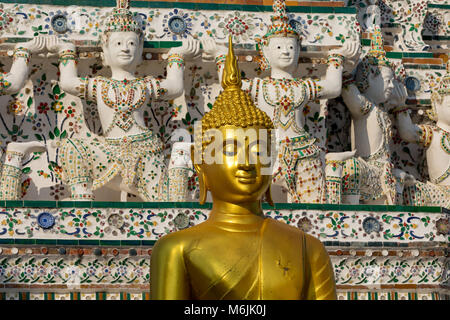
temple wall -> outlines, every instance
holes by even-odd
[[[210,207],[189,203],[161,203],[156,207],[129,195],[130,202],[119,204],[120,194],[107,190],[96,191],[96,202],[60,202],[71,196],[58,178],[58,144],[61,138],[83,136],[86,127],[90,133],[99,134],[103,131],[96,115],[95,107],[61,91],[57,83],[57,56],[32,57],[30,82],[17,96],[0,96],[0,142],[4,151],[8,142],[39,140],[47,143],[48,152],[34,155],[24,161],[23,201],[0,201],[0,299],[118,299],[149,299],[150,255],[155,241],[165,234],[205,221]],[[418,299],[449,299],[449,267],[447,248],[450,234],[448,209],[430,207],[350,206],[276,204],[275,208],[264,207],[268,216],[298,227],[322,240],[330,255],[335,271],[339,299],[407,300]],[[140,75],[164,76],[167,51],[188,35],[198,38],[210,36],[224,42],[229,32],[233,34],[241,70],[248,77],[267,75],[257,70],[255,38],[264,35],[272,10],[272,1],[249,0],[245,1],[209,1],[205,3],[190,1],[132,1],[132,7],[145,25],[145,59],[139,70]],[[445,72],[450,40],[450,2],[446,0],[381,0],[380,6],[387,58],[404,64],[407,76],[408,100],[415,122],[428,123],[425,113],[430,107],[430,90]],[[0,67],[5,73],[10,69],[12,49],[17,42],[26,41],[38,35],[57,35],[75,42],[80,52],[79,75],[109,75],[109,71],[102,66],[98,42],[102,21],[115,5],[115,1],[78,0],[72,6],[61,0],[0,1]],[[359,39],[365,52],[371,46],[367,32],[369,0],[343,1],[288,1],[288,10],[304,35],[298,77],[322,77],[325,71],[326,52],[350,39]],[[148,106],[148,125],[160,134],[165,143],[168,162],[172,140],[179,141],[176,129],[186,129],[192,139],[193,123],[208,112],[220,89],[214,61],[187,62],[185,76],[185,95],[173,101]],[[307,104],[304,114],[309,132],[317,138],[324,151],[350,151],[350,116],[340,98]],[[393,141],[395,165],[422,179],[428,178],[422,150],[396,136]],[[168,22],[174,17],[184,22],[184,31],[174,32]],[[196,200],[196,183],[192,183],[192,201]]]
[[[149,299],[150,259],[154,243],[167,233],[181,230],[205,221],[211,208],[210,204],[200,206],[195,203],[162,203],[72,202],[8,201],[1,206],[7,207],[0,213],[0,299],[75,300],[138,299]],[[335,273],[338,300],[433,300],[448,299],[449,265],[446,249],[449,238],[448,210],[434,207],[364,206],[284,204],[276,204],[274,208],[264,204],[266,216],[299,228],[321,240],[329,253]]]

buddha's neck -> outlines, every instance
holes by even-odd
[[[134,74],[135,73],[134,70],[132,70],[130,71],[119,68],[111,67],[111,74],[112,72],[111,78],[115,80],[119,80],[121,81],[126,79],[128,80],[132,80],[136,78]]]
[[[210,213],[209,221],[219,227],[231,231],[254,231],[259,229],[264,219],[260,201],[236,204],[216,199],[213,199],[213,207]]]

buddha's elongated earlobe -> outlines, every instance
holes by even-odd
[[[205,179],[204,174],[199,164],[195,162],[195,146],[191,144],[191,154],[190,152],[191,160],[192,162],[195,170],[198,176],[199,190],[199,204],[203,205],[206,201],[207,195],[207,187]]]
[[[269,205],[273,207],[274,205],[271,193],[271,185],[270,183],[266,191],[265,195],[265,199]]]
[[[204,177],[203,173],[198,172],[199,182],[199,204],[202,205],[206,202],[207,194],[207,188]]]

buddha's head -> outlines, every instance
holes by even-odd
[[[356,83],[360,91],[373,102],[377,104],[384,103],[389,100],[393,92],[395,76],[395,70],[394,66],[387,58],[384,49],[380,27],[376,27],[374,31],[371,35],[372,45],[371,49],[358,65],[356,71],[355,77]]]
[[[101,36],[101,43],[103,51],[102,56],[104,65],[112,68],[116,67],[127,70],[135,70],[138,65],[142,62],[142,58],[144,37],[142,29],[132,12],[129,9],[129,0],[118,0],[117,6],[106,20],[104,31]]]
[[[273,4],[274,14],[271,18],[272,23],[268,28],[268,32],[260,39],[256,39],[258,48],[260,52],[260,56],[258,61],[261,69],[264,70],[270,69],[275,70],[277,69],[292,73],[297,68],[301,45],[301,36],[289,23],[289,18],[286,12],[286,5],[284,0],[275,0]]]
[[[194,149],[191,153],[192,160],[199,177],[200,189],[200,203],[205,203],[207,190],[211,192],[213,199],[234,203],[241,203],[259,201],[268,190],[271,179],[270,169],[271,157],[271,138],[273,124],[269,116],[255,106],[250,96],[241,89],[241,81],[240,74],[230,38],[230,43],[222,81],[223,92],[218,96],[211,110],[202,118],[201,123],[196,125]]]
[[[447,71],[446,75],[442,77],[441,81],[432,89],[431,97],[431,101],[432,109],[428,114],[432,120],[437,121],[450,125],[450,59],[447,63]]]

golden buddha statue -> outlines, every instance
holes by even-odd
[[[201,153],[202,162],[195,159],[195,152],[191,152],[194,166],[200,177],[200,203],[205,203],[207,191],[211,192],[213,204],[208,220],[191,228],[169,234],[160,239],[154,247],[151,259],[151,299],[218,299],[249,300],[266,299],[313,300],[336,299],[334,273],[328,254],[320,241],[296,228],[263,216],[261,200],[267,194],[269,202],[271,176],[262,174],[267,165],[261,161],[261,153],[270,143],[261,132],[273,130],[273,124],[269,116],[254,105],[250,96],[242,90],[240,74],[230,38],[229,49],[222,81],[223,91],[216,100],[211,111],[203,117],[201,124],[203,134],[195,133],[195,149]],[[209,164],[204,160],[205,150],[213,141],[224,148],[220,152],[221,161]],[[243,130],[253,129],[257,134],[241,139]],[[214,128],[217,134],[212,137],[205,133]]]

